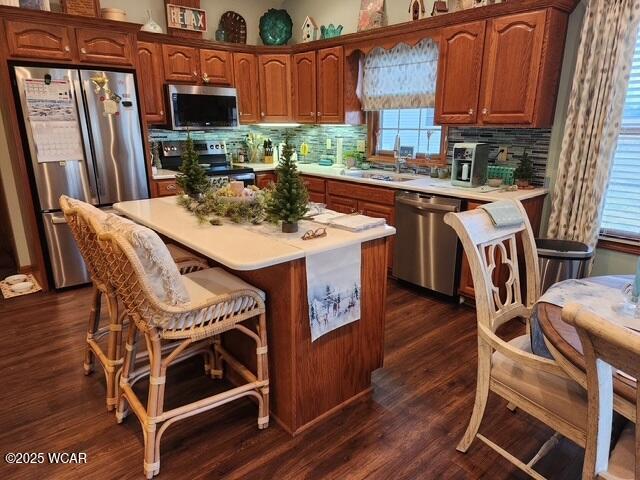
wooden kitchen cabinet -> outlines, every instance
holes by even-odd
[[[478,21],[443,29],[441,34],[436,101],[436,124],[476,124],[478,107],[481,81],[486,21]]]
[[[141,41],[137,43],[138,53],[138,81],[140,86],[139,93],[143,108],[145,121],[151,124],[160,124],[165,122],[166,118],[164,107],[164,98],[162,53],[161,44]]]
[[[163,44],[162,49],[164,72],[165,81],[190,82],[199,82],[200,59],[198,49],[191,47]]]
[[[180,188],[177,185],[175,179],[170,179],[166,180],[160,180],[154,181],[154,187],[155,197],[174,196],[181,192]]]
[[[356,212],[358,208],[358,202],[355,198],[342,197],[334,195],[326,195],[326,207],[331,210],[333,210],[340,213],[349,214]]]
[[[109,30],[81,28],[75,31],[79,57],[79,61],[85,63],[123,65],[133,65],[133,46],[135,42],[135,38],[130,34],[115,32]]]
[[[344,112],[344,56],[343,47],[339,46],[337,47],[321,49],[317,53],[317,123],[344,123],[345,119]]]
[[[13,57],[36,58],[44,58],[70,61],[74,59],[75,45],[73,34],[73,29],[65,26],[15,21],[6,21],[5,25],[6,37],[9,55]]]
[[[387,225],[394,226],[395,224],[395,207],[393,206],[379,204],[365,201],[358,201],[358,211],[367,216],[375,218],[385,218]],[[395,243],[395,237],[391,237],[388,242],[387,247],[387,261],[389,270],[393,267],[393,263]]]
[[[261,110],[260,117],[262,122],[287,122],[291,120],[291,66],[290,55],[286,54],[264,54],[259,56],[259,68],[260,98]]]
[[[261,189],[266,188],[273,183],[275,183],[277,179],[276,174],[272,172],[267,172],[263,173],[256,173],[256,186]]]
[[[247,124],[258,123],[260,120],[260,107],[259,84],[258,62],[256,54],[244,53],[233,53],[235,76],[235,83],[237,91],[240,123]]]
[[[201,49],[199,54],[200,56],[200,72],[203,83],[208,84],[224,86],[233,86],[234,80],[233,60],[231,52],[221,51],[217,50]]]
[[[309,200],[310,202],[326,204],[326,181],[321,178],[304,175],[301,175],[302,180],[309,193]]]
[[[486,38],[483,65],[483,82],[481,100],[481,122],[485,124],[533,124],[537,102],[551,101],[555,102],[555,95],[549,95],[549,91],[538,91],[539,79],[542,72],[547,10],[498,17],[487,21]]]
[[[311,51],[293,55],[292,60],[292,98],[293,118],[296,122],[312,124],[316,122],[317,93],[316,72],[316,51]]]

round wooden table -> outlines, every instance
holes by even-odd
[[[574,327],[564,322],[561,317],[562,308],[548,303],[540,302],[538,306],[538,322],[553,356],[560,365],[564,367],[568,374],[581,384],[585,384],[586,371],[581,342]],[[616,374],[614,378],[614,393],[618,396],[632,405],[636,404],[636,382],[628,377]],[[588,280],[610,287],[621,289],[634,278],[629,276],[607,276],[605,277],[593,277]]]

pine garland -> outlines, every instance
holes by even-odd
[[[309,197],[308,192],[300,176],[295,163],[292,159],[294,148],[289,142],[289,137],[287,136],[283,149],[280,161],[276,169],[277,181],[269,199],[267,205],[267,213],[271,222],[282,221],[289,224],[296,224],[307,212],[307,206]]]
[[[191,196],[206,193],[210,190],[211,186],[205,170],[199,163],[199,155],[195,149],[193,141],[189,133],[182,156],[182,163],[179,169],[180,173],[176,177],[176,181],[178,185],[186,194]]]

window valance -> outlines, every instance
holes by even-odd
[[[423,40],[414,46],[399,44],[388,50],[377,48],[368,53],[362,63],[358,94],[364,111],[374,111],[386,109],[421,108],[435,106],[435,96],[439,50],[438,45],[435,41],[429,38]]]

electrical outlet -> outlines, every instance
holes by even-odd
[[[366,145],[364,140],[358,140],[357,143],[357,151],[360,152],[364,153],[366,149]]]
[[[500,162],[506,162],[508,159],[508,146],[501,145],[499,148],[497,157],[497,161]]]
[[[326,141],[326,149],[329,150],[332,148],[332,142],[331,138],[327,138]]]

